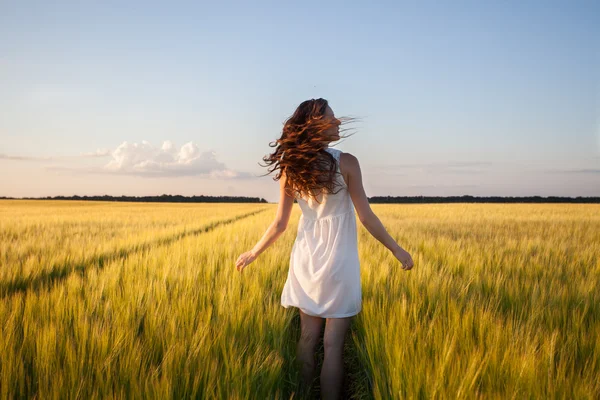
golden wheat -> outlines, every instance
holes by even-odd
[[[3,398],[182,398],[283,399],[296,398],[297,371],[294,354],[300,325],[296,308],[285,309],[279,304],[300,211],[296,205],[286,233],[241,274],[234,268],[237,255],[252,248],[274,217],[277,204],[178,204],[45,201],[0,201],[0,393]],[[355,398],[600,398],[600,207],[596,205],[538,204],[492,204],[376,205],[372,207],[392,235],[413,256],[415,268],[404,272],[391,254],[362,227],[358,227],[364,309],[354,321],[345,351],[348,392]]]

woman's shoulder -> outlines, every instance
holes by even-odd
[[[347,164],[356,165],[358,164],[358,160],[353,154],[348,152],[344,152],[341,150],[336,148],[332,148],[328,147],[328,148],[324,149],[329,152],[333,155],[342,163],[344,159],[346,165]]]
[[[358,159],[351,153],[346,152],[342,152],[340,155],[339,159],[340,163],[340,167],[346,171],[359,170],[360,170],[360,167]]]

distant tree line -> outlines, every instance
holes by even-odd
[[[561,197],[555,196],[543,197],[539,196],[517,197],[510,197],[490,196],[476,197],[467,195],[461,196],[450,196],[446,197],[426,196],[410,196],[406,197],[392,196],[375,196],[369,198],[369,203],[600,203],[600,197]]]
[[[561,197],[555,196],[543,197],[539,196],[519,197],[503,197],[499,196],[479,197],[467,195],[461,196],[450,196],[446,197],[434,196],[376,196],[367,198],[371,204],[382,203],[388,203],[392,204],[403,203],[600,203],[600,197]],[[269,203],[264,198],[236,196],[193,196],[171,195],[164,194],[160,196],[110,196],[106,195],[102,196],[61,196],[33,198],[32,197],[18,198],[0,196],[0,199],[46,200],[79,200],[102,201],[145,202],[164,202],[187,203]],[[293,203],[297,203],[296,198]]]
[[[264,198],[236,196],[193,196],[171,195],[164,194],[160,196],[110,196],[106,195],[102,196],[62,196],[31,198],[33,197],[26,197],[21,199],[28,200],[77,200],[100,201],[144,202],[163,202],[186,203],[268,203]],[[0,197],[0,199],[16,199],[11,197]]]

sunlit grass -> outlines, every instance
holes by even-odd
[[[299,324],[297,309],[280,307],[280,299],[300,212],[296,205],[285,235],[240,274],[234,267],[236,256],[253,247],[273,219],[277,205],[223,204],[144,204],[93,202],[1,202],[0,207],[1,268],[0,337],[0,393],[2,397],[73,398],[294,398],[298,373],[294,363]],[[524,205],[440,204],[432,205],[371,205],[391,234],[413,255],[415,268],[403,272],[394,257],[358,223],[364,308],[352,325],[346,352],[348,388],[356,398],[599,398],[600,365],[600,206],[528,204]],[[59,277],[52,275],[52,260],[79,260]],[[30,259],[27,269],[20,261]]]
[[[375,397],[409,398],[416,397],[433,398],[480,397],[516,398],[598,398],[600,387],[600,208],[596,205],[537,204],[503,205],[471,204],[437,205],[374,205],[376,211],[397,241],[413,255],[416,267],[407,272],[397,268],[397,261],[362,228],[359,240],[362,268],[364,306],[356,348],[373,376]]]
[[[152,248],[210,228],[214,223],[240,217],[269,206],[246,204],[232,204],[226,208],[219,204],[205,204],[200,207],[194,204],[112,203],[107,208],[106,203],[81,201],[1,201],[0,209],[0,296],[63,278],[74,271],[82,271],[92,265],[103,265],[110,260],[144,248]]]

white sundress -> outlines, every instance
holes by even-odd
[[[332,154],[336,160],[337,170],[336,179],[342,187],[336,185],[334,192],[339,190],[337,194],[321,193],[321,205],[313,199],[297,198],[302,214],[299,220],[297,235],[291,253],[288,275],[281,296],[281,305],[286,308],[293,306],[298,308],[308,315],[324,318],[338,318],[354,316],[362,310],[362,292],[357,237],[357,227],[354,207],[345,182],[340,172],[339,165],[341,150],[327,147],[324,149]]]

